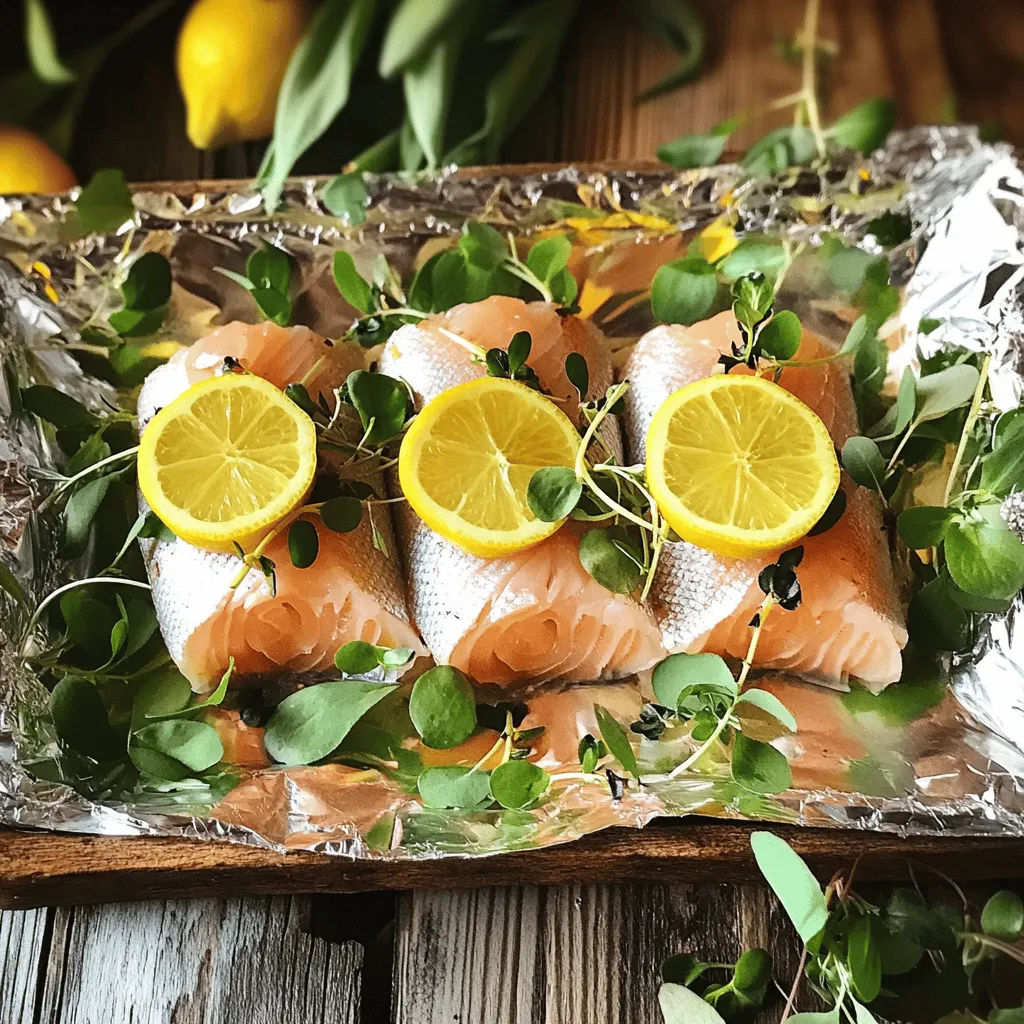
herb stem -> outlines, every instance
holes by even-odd
[[[71,582],[53,590],[42,600],[33,613],[24,631],[18,652],[23,659],[26,655],[26,648],[34,629],[38,623],[43,611],[53,600],[74,589],[91,584],[108,582],[147,590],[151,590],[150,584],[122,577],[100,576]]]
[[[978,418],[989,373],[991,361],[991,354],[986,354],[983,361],[979,375],[979,379],[968,412],[944,491],[943,505],[948,506],[957,475],[973,428]]]
[[[785,1024],[795,1007],[795,1003],[802,979],[808,956],[808,951],[805,945],[802,951],[800,959],[792,987],[790,991],[780,1020],[780,1024]]]
[[[514,236],[510,231],[507,236],[510,254],[504,262],[505,268],[514,275],[530,285],[538,291],[544,301],[550,303],[554,301],[553,294],[546,284],[537,277],[519,258],[517,254]]]
[[[288,526],[303,514],[319,512],[322,507],[323,503],[302,506],[276,524],[267,535],[262,538],[255,548],[242,559],[243,565],[236,577],[232,580],[231,589],[236,589],[244,580],[250,571],[258,565],[258,561],[268,547],[284,530]]]
[[[42,511],[56,500],[73,485],[97,470],[121,461],[128,461],[136,456],[140,447],[137,445],[129,449],[111,455],[95,463],[59,484],[39,505],[38,511]]]
[[[912,436],[914,431],[918,425],[918,421],[915,420],[910,424],[893,453],[885,469],[885,476],[886,480],[890,476],[903,449]]]
[[[821,128],[816,79],[817,61],[817,41],[820,6],[820,0],[807,0],[803,33],[802,87],[804,94],[804,104],[808,120],[808,125],[814,136],[816,148],[820,159],[824,159],[827,153],[824,135]]]
[[[453,341],[472,353],[475,357],[482,361],[486,361],[486,351],[482,348],[455,333],[450,331],[443,327],[437,326],[438,332]]]
[[[702,745],[668,774],[666,779],[671,780],[677,777],[701,759],[708,750],[712,747],[731,720],[740,695],[752,665],[754,656],[765,620],[776,602],[771,595],[766,595],[757,613],[757,624],[753,629],[749,646],[737,683],[737,693],[731,704],[718,721],[714,731]]]

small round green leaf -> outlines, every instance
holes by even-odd
[[[747,235],[737,246],[716,265],[719,274],[730,284],[740,278],[753,273],[760,273],[769,279],[774,279],[786,260],[785,252],[779,240],[763,235]]]
[[[981,916],[982,930],[987,934],[1008,943],[1016,943],[1024,930],[1024,904],[1017,894],[1006,890],[1002,890],[993,895],[986,903]]]
[[[585,357],[579,353],[571,352],[565,358],[565,369],[566,375],[576,390],[581,401],[585,400],[589,389],[589,369]]]
[[[335,655],[335,665],[339,670],[347,675],[363,675],[373,671],[377,668],[380,662],[377,647],[365,641],[352,641],[342,646]]]
[[[132,264],[126,279],[120,288],[126,307],[137,310],[152,310],[164,305],[170,298],[172,286],[172,277],[170,265],[166,257],[159,253],[150,251],[144,253]]]
[[[735,966],[733,982],[734,986],[742,992],[756,993],[764,990],[771,981],[773,964],[771,954],[760,948],[754,948],[745,951],[740,957]]]
[[[490,801],[489,777],[487,772],[458,766],[429,767],[418,776],[417,785],[420,796],[427,807],[446,809],[472,809]]]
[[[948,528],[956,516],[955,510],[940,506],[917,506],[903,511],[899,516],[897,526],[900,537],[909,548],[916,550],[922,550],[932,547],[937,547],[944,539]]]
[[[332,264],[333,277],[339,292],[349,305],[361,313],[369,313],[373,308],[373,300],[370,285],[358,272],[351,254],[343,250],[334,252]]]
[[[182,719],[168,719],[155,722],[140,729],[133,733],[134,744],[163,754],[180,762],[190,769],[197,772],[205,771],[222,759],[224,752],[220,737],[214,728],[205,722]]]
[[[532,341],[530,333],[526,331],[520,331],[513,336],[507,348],[507,355],[510,373],[514,374],[527,363],[532,347]]]
[[[505,238],[492,226],[470,220],[463,225],[463,233],[459,240],[459,247],[468,263],[485,271],[493,271],[507,258],[508,252]]]
[[[581,564],[598,583],[613,593],[626,594],[632,593],[640,583],[642,573],[637,554],[622,533],[616,527],[604,528],[592,528],[582,535],[579,544],[579,553]]]
[[[718,283],[714,267],[699,257],[687,257],[662,267],[657,271],[652,282],[651,303],[654,316],[662,322],[689,325],[703,319],[712,308],[718,287]]]
[[[960,589],[976,597],[999,600],[1013,598],[1024,586],[1024,546],[1003,520],[997,502],[978,507],[965,517],[958,518],[951,523],[946,534],[944,549],[950,575]]]
[[[535,243],[529,251],[526,262],[528,267],[541,281],[548,282],[557,274],[566,268],[571,252],[571,243],[568,238],[563,235],[555,235]]]
[[[263,288],[254,288],[251,293],[261,312],[266,319],[283,326],[287,326],[291,317],[291,304],[287,294],[275,290]]]
[[[281,249],[272,245],[265,245],[264,247],[253,251],[248,258],[246,264],[246,275],[255,289],[262,289],[287,294],[291,273],[291,265],[288,255]]]
[[[660,704],[673,710],[677,709],[680,695],[691,687],[703,685],[713,687],[732,698],[736,693],[737,687],[731,671],[719,654],[692,654],[680,653],[668,656],[656,666],[653,673],[653,688]]]
[[[530,509],[539,520],[546,522],[557,522],[565,518],[573,511],[582,493],[582,485],[571,467],[548,466],[536,470],[530,480],[527,492],[527,499]]]
[[[495,801],[507,809],[517,809],[524,808],[532,804],[546,792],[550,783],[550,776],[546,771],[529,761],[523,760],[508,761],[494,769],[490,776],[490,792]]]
[[[346,389],[349,399],[359,415],[363,428],[367,431],[366,444],[373,446],[381,444],[398,434],[405,422],[409,407],[409,391],[404,383],[387,375],[369,371],[355,370],[346,379]]]
[[[853,480],[860,485],[874,490],[880,488],[885,472],[885,461],[875,441],[864,436],[853,436],[846,441],[842,449],[842,466]]]
[[[470,737],[477,725],[476,703],[473,689],[467,678],[457,669],[451,666],[438,666],[424,673],[415,683],[410,697],[409,712],[413,724],[426,746],[436,749],[447,749],[457,746]]]
[[[307,520],[297,520],[291,524],[288,533],[288,545],[291,562],[296,568],[305,569],[313,565],[316,559],[319,549],[319,539],[315,525]]]
[[[782,310],[774,315],[761,330],[758,336],[759,346],[764,353],[778,360],[790,359],[795,355],[801,342],[802,328],[799,318],[791,310]]]
[[[326,184],[323,194],[324,204],[330,212],[351,225],[361,225],[365,220],[367,203],[369,196],[361,172],[354,171],[336,176]]]
[[[405,647],[398,647],[386,650],[380,655],[380,661],[383,666],[395,668],[403,666],[409,663],[413,658],[415,653],[411,648]]]
[[[357,528],[362,518],[362,504],[357,498],[349,496],[343,496],[325,501],[320,510],[320,518],[324,525],[332,531],[341,533],[350,532]]]

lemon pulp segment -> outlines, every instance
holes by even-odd
[[[491,557],[525,548],[552,534],[561,524],[538,521],[527,504],[527,489],[534,471],[545,466],[573,466],[581,439],[570,421],[552,401],[521,384],[506,379],[486,377],[451,388],[426,405],[413,422],[402,443],[399,461],[400,484],[411,507],[429,527],[471,553]]]
[[[195,545],[216,550],[231,550],[234,541],[243,545],[299,505],[312,483],[316,465],[316,434],[311,419],[271,384],[255,376],[229,374],[198,383],[161,409],[143,432],[139,454],[139,485],[150,506],[175,534]]]
[[[647,474],[652,493],[666,519],[680,537],[716,553],[741,557],[765,553],[786,546],[807,533],[822,516],[839,486],[840,474],[833,443],[824,424],[813,411],[781,387],[759,377],[720,375],[693,382],[670,396],[652,418],[647,440]]]

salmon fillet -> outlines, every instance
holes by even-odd
[[[397,507],[396,521],[406,569],[414,621],[436,661],[455,665],[476,681],[506,684],[525,679],[576,681],[623,677],[648,667],[664,656],[657,630],[644,609],[629,597],[611,594],[597,583],[580,565],[575,524],[569,524],[541,543],[510,556],[486,560],[469,554],[428,528],[404,502]],[[564,360],[570,351],[578,351],[588,361],[591,397],[602,394],[612,381],[612,368],[605,341],[595,327],[573,317],[559,318],[553,305],[495,296],[401,328],[387,342],[380,361],[380,371],[405,380],[413,391],[418,409],[449,387],[481,377],[487,371],[458,338],[483,348],[506,347],[516,331],[529,330],[533,342],[528,365],[571,419],[578,413],[578,396],[564,373]],[[606,443],[621,452],[618,426],[609,417]]]
[[[768,617],[756,652],[757,665],[793,671],[829,685],[847,687],[852,677],[876,691],[901,677],[901,653],[908,636],[897,596],[878,496],[856,485],[844,473],[842,485],[847,496],[847,510],[830,530],[802,541],[805,551],[798,573],[804,601],[795,612],[775,611]],[[685,542],[666,544],[650,594],[650,605],[670,651],[706,652],[744,658],[750,637],[749,621],[764,596],[757,583],[758,571],[778,554],[741,560],[717,555]],[[731,310],[693,327],[658,326],[638,341],[622,372],[632,385],[626,397],[625,422],[628,454],[634,462],[644,460],[646,432],[656,409],[678,388],[715,372],[720,354],[731,353],[731,342],[740,340],[739,329]],[[838,448],[857,430],[856,412],[845,363],[831,362],[818,366],[783,370],[780,383],[821,417]],[[796,359],[814,359],[832,350],[814,334],[805,330]]]
[[[141,541],[158,621],[172,659],[197,692],[212,687],[234,657],[236,677],[284,669],[302,672],[332,668],[335,651],[350,640],[363,640],[386,647],[403,646],[425,653],[409,617],[397,562],[375,548],[366,515],[356,530],[342,534],[328,530],[313,516],[321,547],[313,566],[300,570],[291,565],[285,532],[274,540],[265,552],[276,565],[277,593],[273,596],[261,575],[251,571],[239,587],[230,588],[241,564],[235,556],[203,550],[181,541]],[[331,344],[303,327],[283,328],[269,322],[257,325],[231,323],[181,351],[147,377],[140,393],[138,407],[140,432],[157,410],[197,381],[214,374],[227,355],[239,361],[246,369],[280,387],[304,379],[311,396],[333,399],[333,391],[350,372],[363,366],[365,353],[348,343]],[[393,549],[387,515],[375,521]]]

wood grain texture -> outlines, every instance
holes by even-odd
[[[357,861],[310,853],[279,854],[232,844],[149,838],[121,839],[0,831],[0,906],[25,907],[131,899],[355,891],[375,889],[441,889],[516,884],[528,879],[537,884],[570,884],[584,882],[729,882],[754,880],[758,877],[749,846],[749,832],[760,826],[699,819],[662,820],[638,831],[618,828],[589,836],[573,844],[496,857],[452,861],[426,860],[413,862]],[[861,876],[883,880],[902,876],[909,856],[963,880],[1024,877],[1024,841],[1008,839],[910,837],[863,832],[774,826],[772,830],[785,837],[823,878],[862,853]]]
[[[400,896],[397,923],[394,1024],[577,1024],[581,1021],[621,1024],[655,1021],[661,962],[670,954],[688,952],[707,962],[733,963],[743,950],[758,946],[771,950],[775,982],[788,991],[799,970],[801,943],[776,898],[764,884],[753,885],[516,887],[461,893],[411,893]],[[901,884],[920,884],[930,905],[945,903],[962,913],[964,908],[953,887],[919,871],[917,883],[905,864]],[[1024,973],[1010,961],[1001,962],[996,977],[999,1006],[1018,1006],[1024,993]],[[885,905],[892,887],[858,884],[858,895],[877,905]],[[777,1024],[783,999],[770,996],[755,1024]],[[995,886],[967,886],[974,919]],[[825,1009],[805,984],[796,1003],[800,1011]]]
[[[359,1019],[359,969],[362,950],[354,944],[334,945],[308,935],[297,927],[300,908],[292,898],[152,902],[57,910],[38,1020],[47,1024],[229,1024],[355,1024]]]
[[[790,980],[797,968],[799,942],[765,885],[631,886],[589,885],[545,888],[521,887],[460,893],[411,893],[399,898],[395,970],[395,1024],[493,1024],[576,1024],[584,1019],[619,1024],[655,1020],[661,961],[669,954],[690,951],[711,962],[733,962],[746,947],[770,946],[776,954],[776,977]],[[777,1006],[773,1018],[768,1010],[762,1020],[778,1020]]]
[[[578,42],[570,48],[564,89],[561,155],[566,160],[652,159],[658,146],[681,133],[703,132],[738,113],[750,114],[747,124],[733,136],[730,145],[742,149],[771,128],[790,120],[790,111],[762,113],[767,104],[800,89],[800,69],[782,62],[776,51],[776,38],[797,34],[802,23],[805,0],[731,1],[704,5],[712,25],[713,50],[709,65],[696,81],[650,102],[637,105],[632,99],[670,72],[678,59],[673,49],[625,19],[595,18],[583,20]],[[903,123],[934,121],[950,88],[932,0],[822,0],[820,39],[837,44],[838,54],[823,76],[826,116],[835,115],[872,96],[897,96]]]
[[[53,911],[34,910],[21,913],[0,911],[0,1023],[5,1024],[34,1024],[40,978],[40,970],[48,942],[47,920]]]

